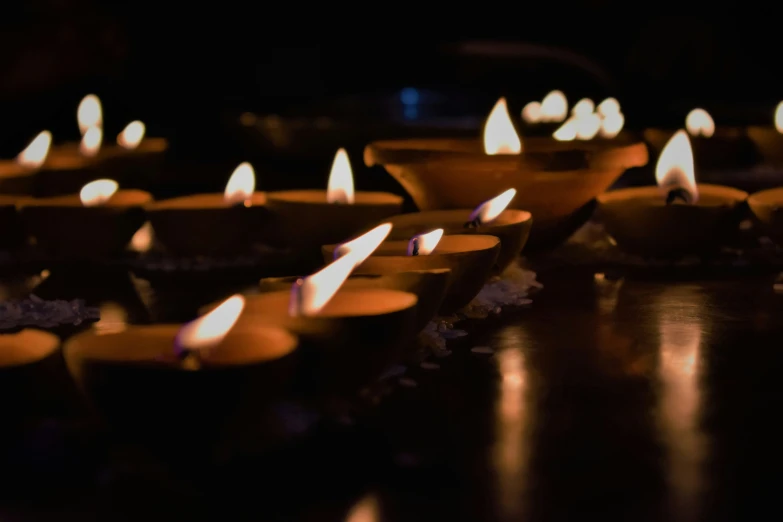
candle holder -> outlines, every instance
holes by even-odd
[[[217,346],[197,355],[197,365],[175,353],[175,340],[181,325],[128,326],[124,331],[103,334],[92,331],[76,335],[67,341],[63,350],[69,371],[86,396],[117,435],[145,443],[168,456],[181,455],[189,459],[197,459],[210,450],[226,433],[228,425],[243,431],[253,429],[262,418],[263,407],[287,395],[297,368],[297,339],[282,329],[256,326],[231,329]],[[265,426],[259,429],[269,431],[274,427]]]
[[[340,289],[382,289],[402,291],[416,295],[418,300],[415,312],[415,331],[420,332],[435,316],[445,297],[451,273],[450,269],[430,269],[384,274],[352,274]],[[264,278],[260,282],[260,288],[262,292],[284,291],[290,289],[300,276]]]
[[[250,198],[237,204],[225,200],[224,194],[199,194],[158,201],[147,205],[146,211],[155,233],[156,238],[170,253],[181,256],[216,255],[235,255],[250,252],[255,243],[273,243],[277,236],[272,223],[270,214],[266,205],[267,199],[263,192],[253,192]]]
[[[771,165],[777,167],[783,166],[783,135],[773,126],[749,126],[746,131],[749,138],[754,144],[759,155],[765,164]]]
[[[534,249],[556,245],[563,241],[590,217],[589,205],[596,196],[604,191],[628,168],[647,164],[647,150],[643,142],[627,145],[597,145],[590,142],[559,142],[550,138],[526,138],[522,154],[485,155],[481,140],[440,139],[400,140],[373,142],[365,150],[365,162],[368,166],[381,165],[405,188],[421,211],[472,208],[509,188],[516,188],[517,195],[510,206],[528,211],[536,218],[536,226],[530,233],[529,247]]]
[[[36,197],[43,198],[59,196],[77,193],[84,185],[101,177],[97,162],[92,158],[81,157],[77,154],[57,154],[53,151],[46,160],[42,167],[35,174],[33,192]]]
[[[393,240],[406,240],[416,235],[440,228],[444,229],[444,233],[448,235],[457,234],[478,234],[496,236],[500,241],[500,251],[494,266],[494,273],[498,274],[502,272],[515,260],[526,244],[533,222],[532,216],[530,212],[519,210],[505,210],[489,223],[482,223],[472,227],[468,220],[473,210],[468,209],[458,210],[424,211],[393,216],[387,220],[393,227],[389,238]]]
[[[749,196],[747,202],[756,220],[764,234],[771,238],[777,245],[783,245],[783,188],[776,188],[758,192]]]
[[[26,237],[24,229],[24,225],[19,214],[18,207],[26,198],[22,196],[0,195],[0,250],[12,250],[24,244]]]
[[[158,176],[163,169],[163,164],[168,147],[168,141],[162,138],[144,138],[137,147],[130,149],[117,145],[105,148],[100,157],[99,167],[107,176],[117,180],[122,186],[134,188],[147,188]]]
[[[749,138],[744,129],[727,127],[717,127],[712,137],[690,136],[697,168],[706,169],[721,169],[743,167],[754,165],[759,158],[753,143]],[[651,155],[658,156],[676,131],[650,128],[644,131],[644,137],[650,148]]]
[[[123,251],[135,233],[143,224],[145,220],[143,206],[153,199],[149,193],[137,190],[119,190],[102,204],[93,206],[84,206],[78,194],[45,198],[29,198],[21,202],[21,216],[29,233],[36,241],[39,246],[55,259],[70,260],[85,260],[109,257]]]
[[[18,164],[15,160],[0,160],[0,194],[32,194],[34,189],[34,182],[37,169],[32,169],[23,165]]]
[[[416,270],[447,269],[452,270],[445,297],[439,311],[443,314],[453,313],[468,304],[478,293],[491,276],[494,264],[500,251],[500,240],[494,236],[476,234],[443,236],[434,251],[427,255],[407,255],[409,241],[386,241],[354,271],[358,273],[379,274],[391,274]],[[324,260],[330,262],[338,245],[325,245],[323,249]]]
[[[284,243],[294,249],[318,248],[322,245],[339,242],[401,211],[403,201],[402,197],[389,193],[356,191],[354,203],[327,203],[327,190],[292,190],[271,192],[267,193],[267,204],[280,228]]]
[[[745,192],[730,187],[698,183],[699,198],[697,203],[691,204],[665,197],[657,186],[627,188],[601,194],[598,198],[598,217],[604,224],[607,231],[621,249],[644,257],[671,259],[691,255],[709,256],[717,251],[726,239],[737,230],[744,211],[744,203],[748,196]]]
[[[392,290],[367,288],[363,289],[340,289],[320,311],[310,316],[292,316],[290,312],[291,290],[265,293],[246,297],[245,308],[237,324],[241,325],[270,324],[284,328],[300,336],[303,367],[301,382],[308,392],[319,396],[323,394],[353,394],[380,375],[388,366],[401,360],[407,345],[415,336],[416,307],[417,299],[414,294]],[[209,305],[204,311],[213,309],[216,305]]]

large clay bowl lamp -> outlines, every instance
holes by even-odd
[[[402,185],[422,211],[472,208],[510,188],[517,190],[512,207],[530,212],[535,217],[536,223],[529,240],[531,248],[555,245],[564,240],[590,216],[588,205],[599,194],[606,190],[627,168],[644,165],[648,159],[645,144],[596,146],[574,141],[568,147],[551,138],[529,139],[522,143],[516,133],[503,103],[498,103],[488,119],[484,131],[484,140],[453,139],[403,140],[373,142],[365,150],[365,161],[368,166],[381,165]]]
[[[46,160],[51,146],[52,136],[49,131],[41,131],[14,160],[0,160],[0,194],[33,194],[35,176]]]
[[[243,297],[236,296],[224,301],[214,312],[185,325],[131,326],[113,333],[86,332],[73,337],[65,344],[64,353],[69,370],[92,404],[118,437],[148,444],[166,454],[187,456],[188,452],[208,452],[218,439],[231,429],[238,431],[256,429],[265,406],[288,395],[296,369],[296,338],[281,328],[254,325],[233,326],[242,308]]]
[[[783,166],[783,101],[777,107],[775,111],[773,125],[767,126],[749,126],[747,129],[747,135],[753,142],[764,163],[777,167]]]
[[[737,229],[743,214],[746,193],[730,187],[696,183],[692,149],[686,131],[678,131],[664,148],[656,166],[656,179],[659,186],[636,187],[612,191],[599,196],[598,216],[619,247],[630,253],[650,258],[675,259],[690,255],[709,256],[718,251],[720,247]]]
[[[753,194],[748,198],[748,204],[757,221],[760,223],[762,231],[778,245],[783,245],[783,188],[778,188],[761,191]]]

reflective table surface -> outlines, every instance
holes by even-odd
[[[71,404],[30,425],[21,444],[13,449],[13,463],[1,471],[0,520],[276,520],[427,521],[584,520],[758,520],[778,507],[783,431],[777,418],[783,401],[780,373],[783,368],[783,296],[774,293],[772,276],[680,281],[639,277],[616,279],[570,269],[539,273],[545,286],[529,308],[506,310],[501,316],[469,324],[470,335],[451,341],[452,355],[432,361],[438,365],[408,369],[404,383],[357,417],[320,423],[291,446],[256,459],[244,458],[205,463],[197,455],[186,470],[170,468],[138,448],[112,442],[93,429],[88,411]],[[91,328],[113,328],[122,323],[180,320],[192,313],[193,298],[161,295],[118,272],[112,282],[73,281],[39,289],[43,298],[81,296],[102,308],[102,319]],[[25,293],[23,284],[3,286],[5,295]],[[476,346],[491,347],[493,354],[470,350]]]

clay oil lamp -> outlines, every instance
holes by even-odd
[[[269,326],[235,324],[244,307],[244,297],[236,295],[224,301],[211,312],[185,325],[170,324],[131,326],[109,332],[90,331],[78,334],[67,341],[63,351],[69,371],[87,397],[118,435],[145,442],[164,452],[185,455],[195,449],[202,452],[210,449],[216,440],[232,429],[242,431],[250,429],[263,418],[263,409],[288,393],[297,367],[297,338],[283,329]]]
[[[45,161],[49,152],[52,140],[51,132],[45,130],[38,134],[14,160],[0,160],[0,194],[32,194],[35,174]]]
[[[685,127],[692,140],[692,144],[696,166],[701,169],[721,169],[743,167],[753,165],[756,161],[756,153],[753,143],[748,137],[744,129],[729,127],[717,127],[711,115],[705,110],[701,108],[695,108],[687,114],[685,121]],[[651,153],[658,155],[676,131],[657,129],[646,129],[643,136],[651,148]]]
[[[559,90],[553,90],[546,95],[541,101],[532,101],[523,107],[521,115],[524,126],[523,131],[526,136],[550,136],[562,123],[568,116],[568,102],[564,93]]]
[[[352,171],[348,155],[343,148],[336,153],[331,169],[326,190],[294,190],[270,192],[268,196],[268,205],[282,229],[289,245],[296,249],[319,248],[321,245],[340,241],[401,211],[403,199],[392,193],[355,191]]]
[[[526,211],[506,208],[516,195],[515,189],[510,189],[473,209],[425,211],[398,215],[388,219],[394,225],[390,239],[401,240],[438,228],[444,229],[446,234],[479,234],[497,236],[501,241],[500,252],[496,261],[494,271],[497,275],[507,268],[517,257],[527,241],[533,221],[531,214]]]
[[[352,272],[387,237],[391,226],[385,223],[353,241],[351,250],[319,271],[296,281],[288,290],[263,293],[247,297],[247,304],[238,324],[275,324],[296,333],[301,338],[301,354],[305,365],[304,380],[320,392],[351,393],[371,381],[391,364],[400,360],[416,333],[416,296],[410,293],[382,288],[341,288]]]
[[[123,186],[136,187],[147,187],[162,169],[165,154],[168,148],[168,141],[163,138],[152,138],[146,136],[146,127],[143,122],[136,120],[129,123],[118,135],[116,139],[116,145],[104,148],[104,153],[101,158],[100,168],[116,179],[120,180]]]
[[[584,141],[570,143],[567,147],[550,137],[520,140],[510,119],[505,101],[501,98],[493,109],[485,125],[482,140],[450,139],[391,140],[371,143],[365,150],[365,162],[369,165],[382,165],[409,193],[421,211],[474,208],[511,187],[518,191],[511,207],[529,212],[536,218],[536,225],[531,233],[529,246],[533,248],[555,245],[564,240],[590,217],[592,208],[590,204],[597,195],[605,190],[629,167],[644,165],[648,159],[644,143],[625,145],[608,145],[597,148]]]
[[[750,195],[748,199],[748,204],[752,212],[755,219],[761,227],[761,231],[779,245],[783,245],[783,188],[776,188],[761,191]]]
[[[646,257],[674,259],[690,255],[706,256],[717,251],[724,240],[737,230],[747,196],[745,192],[726,186],[696,183],[693,154],[688,136],[682,129],[676,133],[665,146],[658,160],[655,173],[658,186],[633,187],[608,192],[599,196],[599,215],[607,230],[619,247],[628,252]]]
[[[56,259],[80,259],[85,260],[108,257],[122,252],[138,229],[145,223],[143,207],[153,199],[148,192],[137,190],[120,190],[115,180],[103,179],[87,183],[78,194],[45,198],[30,198],[21,202],[21,215],[28,232],[36,241],[37,245]]]
[[[753,142],[761,158],[766,164],[778,167],[783,166],[783,101],[775,109],[772,126],[748,126],[747,133],[749,137]]]
[[[496,236],[480,235],[443,235],[443,229],[437,229],[426,233],[417,235],[407,240],[388,240],[381,244],[373,254],[357,267],[356,273],[378,274],[382,275],[414,270],[445,269],[451,270],[451,275],[443,302],[439,311],[443,314],[453,313],[468,304],[478,293],[491,276],[494,265],[500,251],[500,241]],[[323,247],[323,256],[327,260],[339,255],[352,248],[353,241],[338,245],[327,245]]]
[[[255,174],[252,166],[245,161],[236,168],[227,183],[223,193],[198,194],[157,201],[147,206],[146,211],[157,239],[171,253],[178,256],[221,255],[243,254],[251,251],[254,244],[263,242],[273,234],[270,224],[265,192],[255,192]]]

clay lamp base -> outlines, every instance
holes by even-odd
[[[772,166],[779,167],[783,166],[783,135],[773,126],[766,127],[764,126],[749,126],[746,131],[749,138],[755,146],[756,150],[764,163]]]
[[[748,137],[743,129],[735,128],[717,128],[711,137],[691,136],[691,139],[696,166],[701,169],[722,169],[751,166],[757,162],[757,153],[753,143]],[[644,132],[644,137],[650,147],[651,155],[658,156],[667,142],[674,134],[675,130],[647,129]]]
[[[699,198],[697,203],[691,204],[675,201],[668,203],[658,187],[640,187],[616,190],[598,196],[598,214],[606,229],[620,248],[630,253],[650,258],[674,259],[689,255],[710,255],[718,250],[727,236],[731,235],[737,228],[742,217],[744,204],[748,196],[745,192],[729,187],[705,184],[698,184]]]
[[[433,319],[440,307],[446,294],[451,272],[447,269],[430,269],[384,274],[354,274],[341,286],[341,291],[348,290],[377,289],[394,290],[414,294],[418,299],[415,312],[415,331],[420,332]],[[269,292],[289,290],[299,277],[298,276],[266,278],[260,281],[261,292]]]
[[[23,222],[18,211],[18,207],[28,198],[22,196],[0,195],[0,250],[7,250],[16,248],[22,246],[25,242],[26,235]]]
[[[783,188],[778,188],[761,191],[750,195],[747,201],[750,208],[756,220],[761,226],[762,231],[778,245],[783,245]]]
[[[262,418],[262,407],[287,394],[296,370],[296,338],[284,330],[278,328],[255,326],[233,328],[215,345],[205,352],[184,356],[175,351],[176,339],[182,325],[155,325],[151,326],[133,326],[115,333],[84,332],[73,337],[65,344],[64,353],[69,371],[86,395],[118,435],[145,442],[169,454],[183,454],[205,452],[231,427],[238,431],[248,430]]]
[[[500,241],[500,252],[494,266],[493,273],[498,274],[502,272],[515,260],[524,247],[530,233],[533,221],[531,213],[526,211],[518,210],[504,210],[494,219],[488,223],[475,226],[469,226],[470,216],[473,211],[468,209],[457,210],[425,211],[398,215],[387,219],[393,226],[390,238],[394,240],[404,240],[437,228],[443,228],[446,234],[478,234],[496,236]]]
[[[115,145],[104,148],[99,167],[106,175],[118,180],[123,186],[138,188],[145,188],[158,178],[159,174],[163,169],[163,164],[168,147],[168,140],[161,138],[145,138],[134,148],[127,148],[120,145]]]
[[[478,293],[491,276],[494,265],[500,251],[500,240],[494,236],[476,234],[443,236],[432,253],[425,255],[408,255],[409,241],[386,241],[356,269],[356,273],[379,274],[383,275],[416,270],[447,269],[451,270],[451,277],[439,313],[448,314],[456,311],[468,304]],[[334,251],[340,245],[327,245],[322,248],[324,257],[327,262],[334,257]]]
[[[113,189],[102,195],[92,189],[103,190],[107,181],[111,185],[112,180],[99,180],[85,186],[81,194],[44,198],[30,198],[21,203],[21,215],[28,232],[47,253],[56,259],[84,260],[108,257],[122,252],[138,229],[142,226],[145,220],[143,207],[153,199],[148,192],[136,190],[116,190],[117,184],[113,183]],[[86,207],[81,198],[96,197]]]
[[[34,194],[38,197],[49,197],[65,195],[76,193],[86,184],[100,178],[97,162],[92,159],[78,156],[50,155],[40,169],[36,173],[34,181]]]

